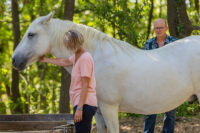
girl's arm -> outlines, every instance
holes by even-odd
[[[47,58],[44,56],[40,58],[39,61],[42,62],[50,63],[58,66],[62,66],[65,67],[73,65],[73,63],[67,58],[57,58],[55,59]]]
[[[90,78],[86,77],[82,77],[81,80],[82,78],[82,85],[83,83],[82,87],[81,91],[82,89],[79,102],[78,106],[79,108],[84,106],[82,105],[85,103],[88,91]]]
[[[82,84],[82,89],[79,102],[77,107],[77,111],[76,109],[74,120],[76,122],[74,123],[79,122],[82,120],[82,111],[84,103],[85,103],[88,91],[89,84],[90,78],[86,77],[82,77],[81,80],[82,78],[82,82],[83,86]]]

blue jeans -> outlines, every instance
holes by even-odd
[[[75,125],[76,133],[90,133],[91,131],[92,119],[95,113],[96,113],[97,107],[92,106],[85,104],[84,104],[83,108],[83,112],[82,121],[75,123]],[[73,112],[73,117],[74,117],[76,110],[77,106],[75,106]]]
[[[165,112],[164,119],[164,124],[162,132],[165,133],[174,133],[174,129],[175,117],[175,110],[172,110],[168,112]],[[154,133],[154,129],[156,120],[156,116],[158,115],[155,114],[153,115],[146,115],[145,120],[144,129],[144,133]]]

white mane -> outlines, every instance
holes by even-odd
[[[51,42],[55,42],[53,43],[60,45],[58,46],[62,49],[64,48],[63,43],[63,37],[65,32],[71,29],[77,30],[83,34],[85,41],[84,45],[86,49],[91,48],[91,46],[94,51],[96,49],[96,45],[92,45],[95,43],[99,43],[100,42],[100,45],[103,45],[103,43],[107,42],[115,49],[121,48],[119,49],[128,53],[133,50],[135,49],[136,51],[136,48],[135,48],[128,43],[120,40],[114,39],[116,38],[111,37],[106,34],[91,27],[85,25],[73,23],[73,22],[65,20],[53,19],[51,19],[50,24],[50,29],[53,37]]]

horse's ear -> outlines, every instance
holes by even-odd
[[[47,24],[54,15],[55,13],[55,11],[50,12],[47,16],[45,16],[41,23],[43,24]]]

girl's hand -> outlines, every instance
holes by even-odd
[[[39,61],[41,62],[45,62],[47,58],[44,56],[46,55],[39,57]]]
[[[83,111],[79,110],[76,110],[74,118],[74,122],[76,123],[81,121],[82,119],[82,115]]]

